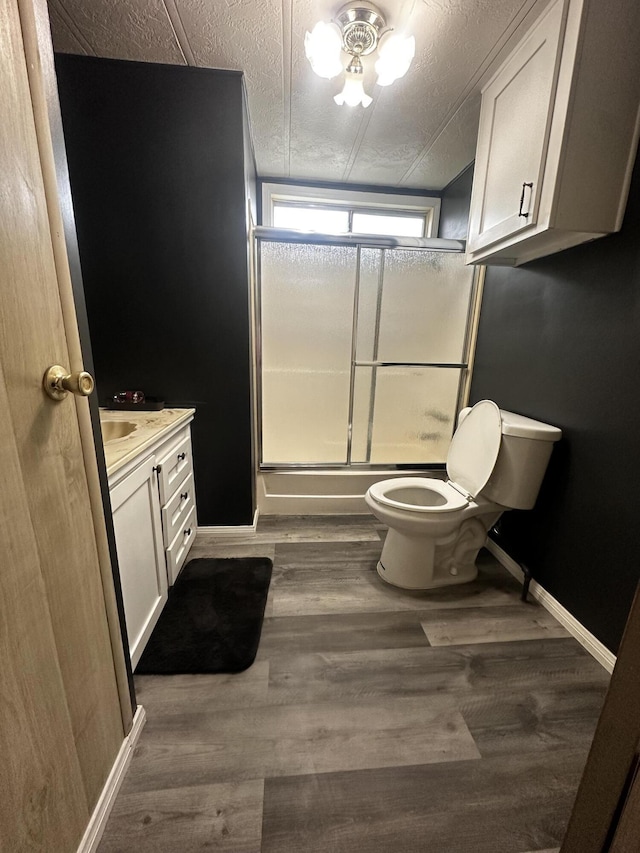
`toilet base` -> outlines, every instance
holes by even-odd
[[[459,575],[446,578],[440,578],[434,579],[427,585],[425,581],[420,581],[420,585],[416,586],[409,586],[402,575],[397,573],[390,573],[386,570],[381,561],[378,561],[376,568],[379,576],[387,583],[400,589],[413,590],[425,590],[438,588],[450,585],[467,583],[475,579],[477,575],[477,570],[468,576],[463,576]]]
[[[480,548],[484,545],[489,527],[499,513],[492,513],[482,518],[474,517],[466,520],[459,528],[449,535],[437,537],[420,536],[395,529],[389,529],[377,567],[378,575],[389,584],[405,589],[424,590],[474,581],[478,573],[475,561]]]

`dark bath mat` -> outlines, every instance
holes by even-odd
[[[272,560],[252,557],[224,559],[201,558],[190,561],[181,572],[169,594],[169,598],[136,668],[136,674],[230,673],[243,671],[253,663],[257,652],[272,569]]]

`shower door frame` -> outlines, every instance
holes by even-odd
[[[332,235],[278,229],[270,226],[258,226],[253,229],[253,249],[255,253],[254,302],[255,307],[254,336],[256,374],[255,393],[257,428],[257,448],[258,472],[299,471],[394,471],[402,469],[442,470],[445,463],[371,463],[371,458],[377,370],[386,367],[456,369],[460,372],[455,416],[468,401],[484,280],[485,266],[474,266],[463,344],[464,361],[458,362],[393,362],[377,360],[384,276],[386,249],[396,249],[464,254],[466,242],[439,238],[406,239],[354,234]],[[307,245],[338,246],[351,246],[356,248],[356,265],[353,302],[346,458],[346,462],[285,462],[267,463],[263,462],[262,353],[262,277],[261,246],[263,241]],[[361,252],[363,248],[383,250],[378,275],[374,339],[374,358],[370,361],[356,359],[358,327]],[[358,367],[367,367],[372,369],[367,434],[367,462],[351,461],[356,371]]]

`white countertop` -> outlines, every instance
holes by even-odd
[[[100,422],[129,422],[135,424],[136,428],[128,435],[104,443],[105,456],[108,476],[110,476],[164,436],[172,431],[175,427],[192,419],[196,409],[165,409],[158,411],[137,412],[133,411],[116,411],[105,409],[100,409]]]

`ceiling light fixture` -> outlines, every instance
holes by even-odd
[[[348,5],[342,8],[332,23],[319,22],[305,37],[305,52],[315,73],[327,79],[335,78],[344,70],[345,74],[344,89],[333,98],[338,105],[361,106],[367,108],[373,99],[365,93],[363,84],[364,70],[361,57],[369,55],[378,49],[378,58],[375,64],[378,85],[386,86],[405,75],[415,54],[415,37],[398,34],[386,27],[385,19],[376,7],[368,3],[364,5]],[[351,57],[345,69],[341,55],[343,51]]]

